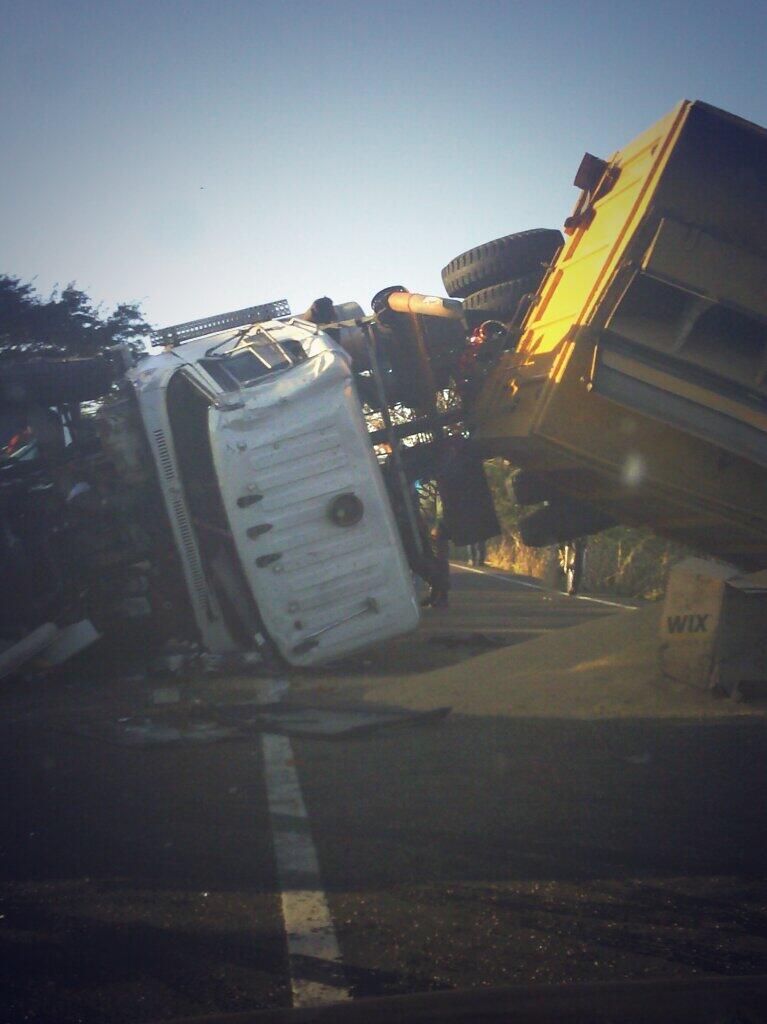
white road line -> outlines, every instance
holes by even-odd
[[[349,989],[341,980],[343,973],[340,949],[326,898],[322,888],[318,861],[289,739],[283,735],[263,734],[262,740],[265,780],[272,828],[273,844],[281,893],[281,901],[289,958],[293,1007],[306,1007],[346,1001],[351,998]],[[305,976],[309,960],[321,969],[326,965],[331,976],[338,975],[339,981],[315,981]],[[265,694],[265,703],[269,702],[269,695]]]
[[[452,562],[450,566],[461,570],[501,579],[508,583],[541,591],[546,591],[549,589],[541,585],[520,580],[499,572],[495,572],[489,569],[481,569]],[[573,599],[591,602],[628,610],[637,610],[636,606],[624,604],[603,599],[599,599],[583,595],[574,595]]]

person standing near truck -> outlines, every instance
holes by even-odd
[[[484,540],[469,544],[470,564],[475,567],[480,567],[485,565],[486,557],[486,544]]]
[[[432,530],[430,536],[432,549],[434,557],[430,576],[431,592],[424,604],[439,608],[448,607],[449,601],[450,577],[449,554],[449,539],[444,520],[440,519]]]

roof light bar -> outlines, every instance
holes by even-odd
[[[228,312],[163,328],[152,333],[151,342],[154,346],[168,345],[175,346],[199,337],[229,329],[291,315],[288,300],[283,299],[268,303]]]

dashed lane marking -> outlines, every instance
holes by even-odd
[[[262,740],[266,787],[288,953],[293,1007],[310,1007],[349,1000],[351,996],[344,977],[341,954],[330,911],[322,886],[317,855],[289,739],[284,735],[264,734]],[[270,702],[270,695],[264,694],[264,703]]]

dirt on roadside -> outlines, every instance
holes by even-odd
[[[365,700],[423,710],[449,705],[459,714],[514,717],[608,718],[613,717],[716,717],[736,715],[766,715],[766,705],[742,704],[674,683],[662,677],[659,666],[658,626],[661,605],[650,605],[635,611],[626,611],[478,655],[460,663],[416,673],[408,672],[365,681],[363,695]]]

